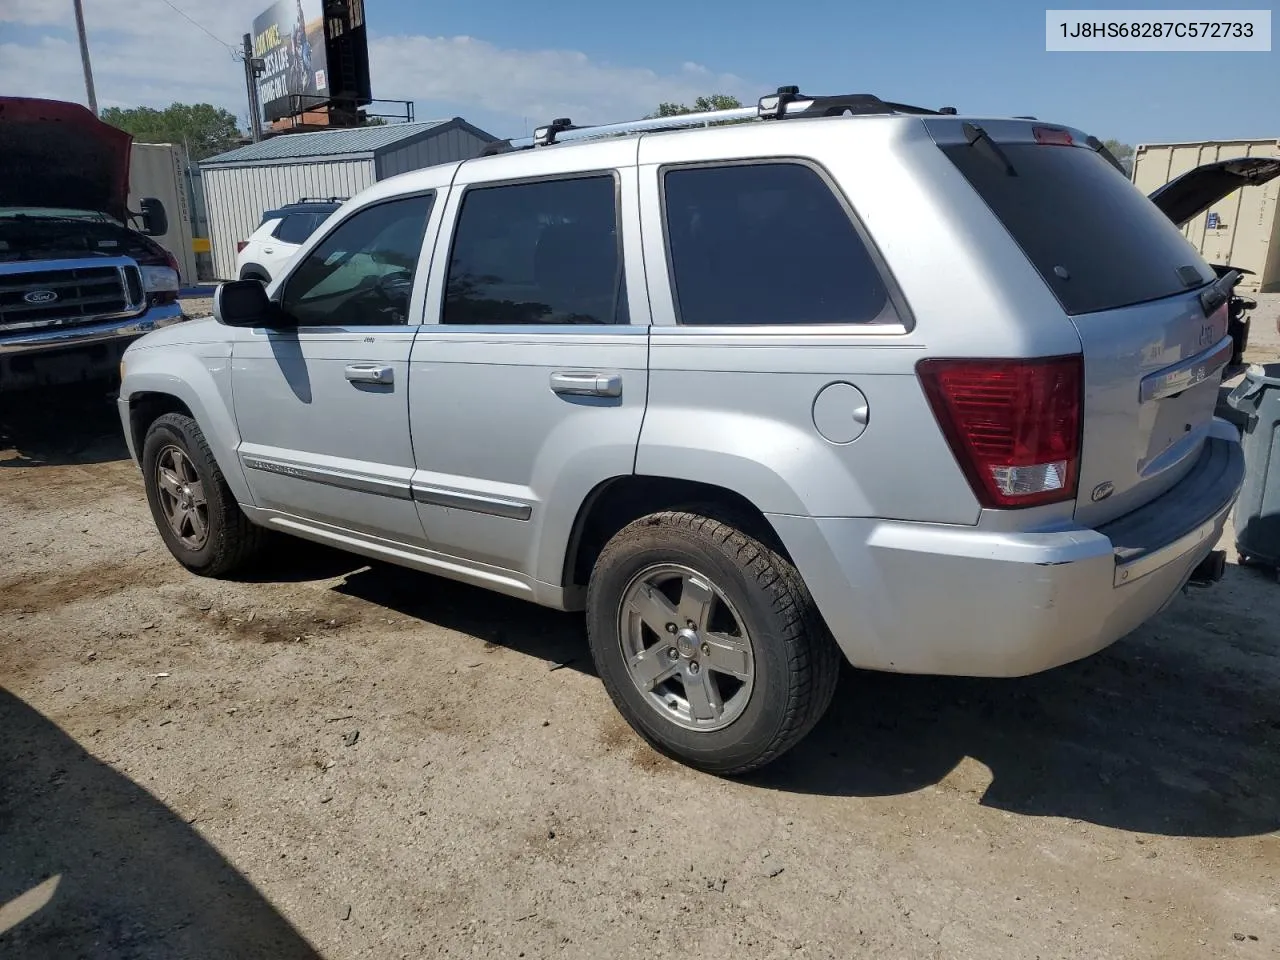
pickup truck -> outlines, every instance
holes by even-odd
[[[178,298],[180,277],[175,258],[151,238],[167,232],[167,215],[159,199],[142,197],[136,215],[127,206],[132,136],[101,121],[80,104],[40,99],[0,97],[0,392],[115,377],[126,346],[147,332],[185,320]]]

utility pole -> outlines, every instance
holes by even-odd
[[[243,52],[250,117],[250,131],[253,143],[261,141],[260,120],[261,115],[256,80],[259,60],[256,64],[253,56],[252,39],[250,33],[245,33],[242,38]]]
[[[88,105],[94,116],[99,116],[90,60],[82,6],[82,0],[73,0],[74,13],[77,27]]]

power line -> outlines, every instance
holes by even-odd
[[[232,45],[226,42],[214,34],[169,0],[162,0],[165,4],[209,37],[224,47],[231,55],[233,59],[239,60],[242,56],[241,52]]]

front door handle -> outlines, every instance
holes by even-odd
[[[391,366],[363,363],[355,363],[345,366],[345,378],[352,383],[393,384],[394,372]]]
[[[591,371],[559,371],[551,373],[550,382],[552,391],[559,395],[580,396],[616,397],[622,396],[622,379],[620,374]]]

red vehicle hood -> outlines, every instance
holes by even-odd
[[[86,107],[75,103],[31,98],[0,97],[0,207],[54,207],[100,211],[126,224],[130,156],[132,136],[97,119]]]

